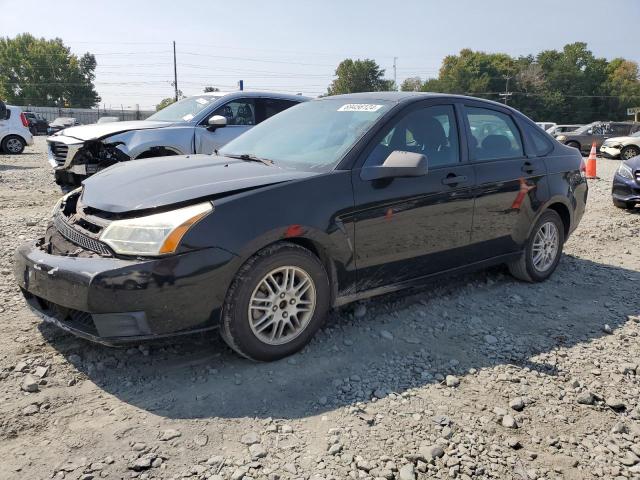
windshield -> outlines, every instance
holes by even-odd
[[[274,116],[235,139],[220,150],[220,154],[235,155],[248,155],[273,161],[277,166],[302,170],[329,171],[341,160],[343,156],[379,118],[393,106],[393,102],[374,100],[369,103],[354,103],[336,98],[302,103]]]
[[[601,125],[600,124],[599,122],[595,122],[588,124],[581,127],[575,130],[574,133],[582,134],[587,132],[590,129],[597,125]]]
[[[147,118],[147,120],[174,122],[190,121],[201,111],[209,106],[218,100],[221,96],[208,95],[185,98],[166,107]]]

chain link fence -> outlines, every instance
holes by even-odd
[[[120,121],[133,120],[141,120],[145,119],[155,112],[150,110],[112,109],[93,109],[71,108],[47,107],[42,107],[29,105],[19,107],[24,111],[38,113],[42,115],[50,122],[59,117],[69,117],[76,118],[80,124],[89,124],[96,123],[100,117],[117,117]]]

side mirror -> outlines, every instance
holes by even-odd
[[[5,120],[7,117],[7,108],[5,104],[0,99],[0,120]]]
[[[375,180],[388,178],[405,177],[414,177],[423,176],[428,173],[428,161],[426,156],[422,154],[397,150],[392,152],[380,166],[374,166],[364,167],[361,172],[361,178],[364,180]]]
[[[224,127],[227,125],[227,121],[226,117],[219,115],[214,115],[208,119],[208,129],[213,131],[214,130],[218,128]]]

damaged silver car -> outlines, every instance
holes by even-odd
[[[118,162],[153,157],[199,153],[210,154],[249,129],[266,119],[309,98],[296,95],[240,91],[231,93],[212,92],[183,99],[157,112],[145,120],[95,124],[67,128],[47,138],[49,163],[53,166],[56,182],[65,191],[77,187],[87,177]]]

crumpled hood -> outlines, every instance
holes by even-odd
[[[100,124],[81,125],[67,128],[59,132],[62,135],[79,139],[84,141],[89,140],[99,139],[119,133],[134,130],[138,130],[160,128],[168,127],[175,124],[168,122],[141,120],[139,121],[131,121],[104,123]],[[50,137],[55,140],[56,135]]]
[[[276,166],[219,156],[201,155],[185,155],[142,159],[116,164],[90,177],[83,182],[83,191],[81,201],[84,205],[107,212],[121,213],[166,206],[243,190],[312,176],[315,173],[280,169]]]
[[[619,137],[612,137],[608,138],[603,142],[609,145],[622,144],[626,144],[631,142],[638,141],[638,137],[625,136],[621,136]]]

